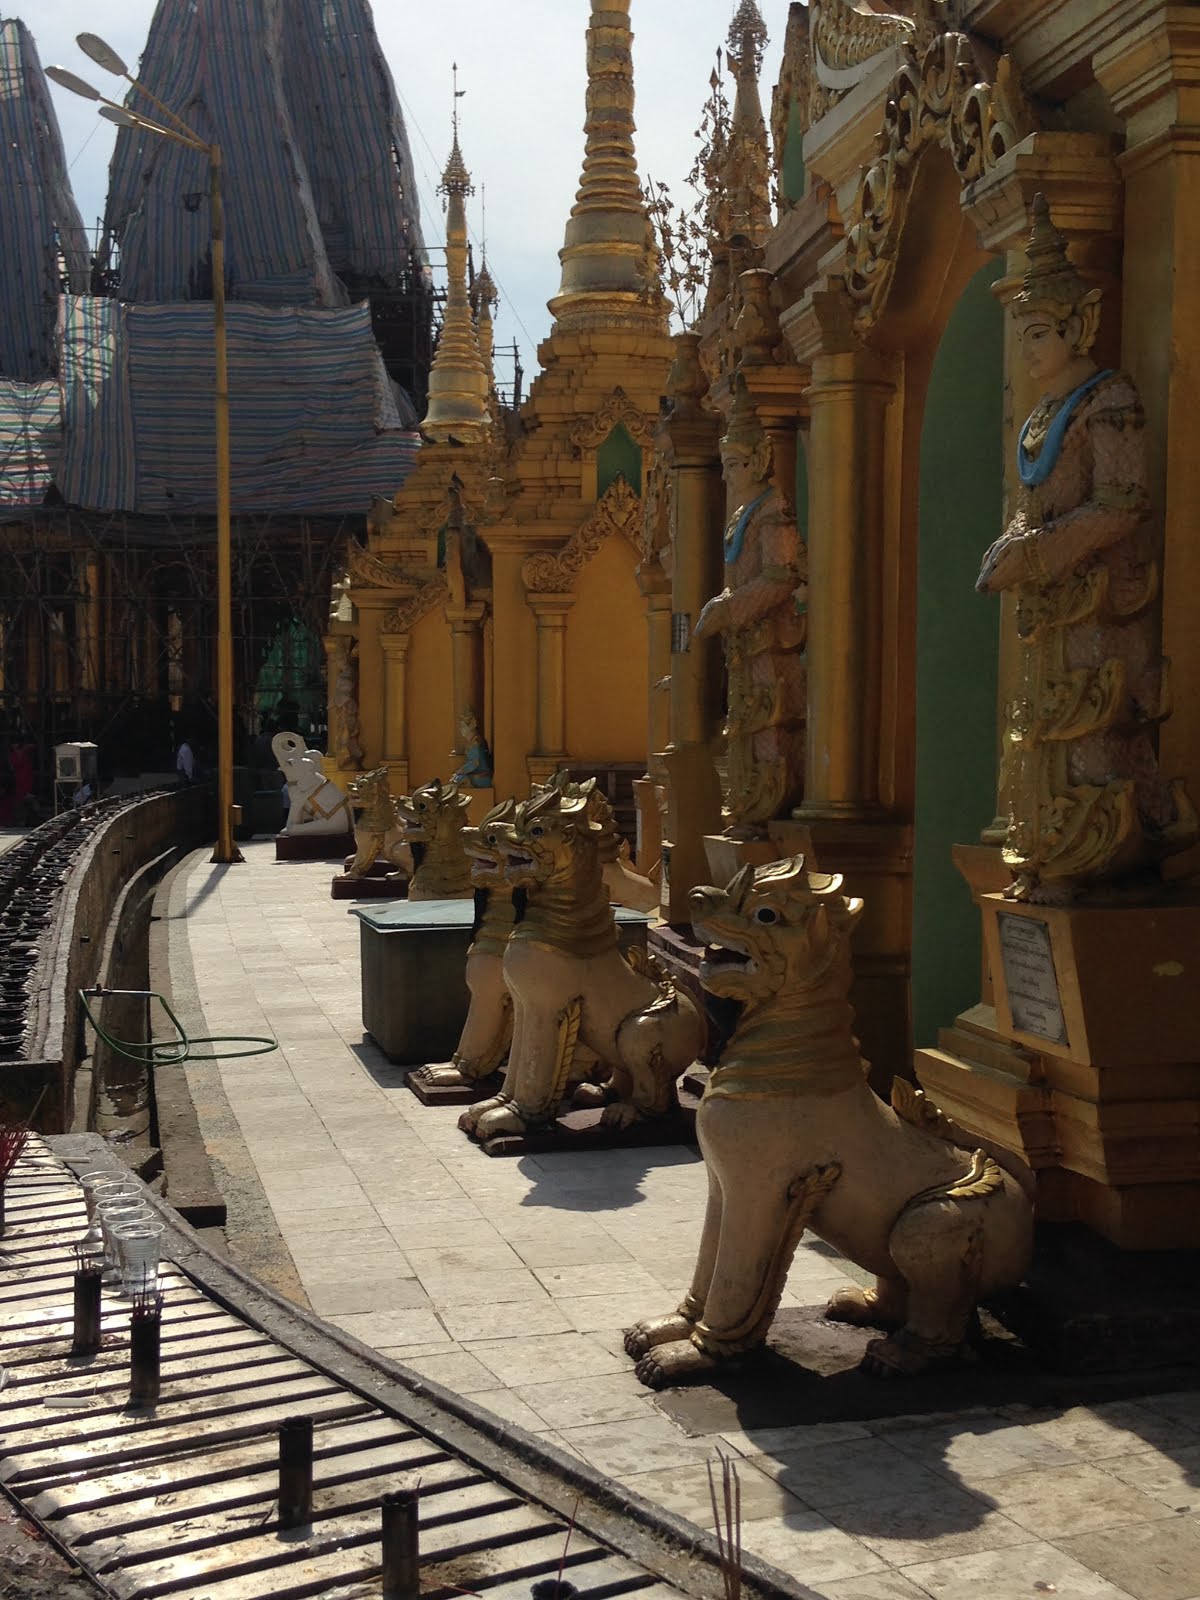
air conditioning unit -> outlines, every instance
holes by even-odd
[[[77,785],[86,781],[95,786],[97,777],[97,745],[87,742],[79,742],[59,745],[55,747],[56,783]]]

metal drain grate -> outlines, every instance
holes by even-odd
[[[129,1304],[104,1290],[102,1349],[93,1357],[71,1357],[73,1244],[86,1227],[82,1193],[72,1174],[38,1141],[32,1141],[6,1186],[7,1231],[0,1241],[0,1353],[8,1378],[0,1393],[0,1479],[114,1596],[135,1600],[167,1595],[209,1600],[317,1596],[340,1600],[380,1594],[380,1499],[385,1492],[420,1480],[422,1595],[434,1600],[473,1591],[489,1600],[525,1600],[532,1580],[556,1574],[567,1547],[565,1574],[589,1600],[679,1600],[679,1591],[575,1530],[568,1541],[566,1523],[357,1394],[208,1297],[188,1276],[169,1263],[163,1271],[162,1400],[151,1412],[128,1409]],[[292,1415],[314,1420],[314,1493],[311,1525],[283,1532],[277,1522],[278,1425]]]

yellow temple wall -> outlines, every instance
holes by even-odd
[[[636,585],[634,553],[626,541],[613,537],[604,542],[578,581],[576,602],[568,618],[566,681],[567,746],[572,759],[602,762],[645,761],[647,746],[648,669],[646,639],[645,603]]]

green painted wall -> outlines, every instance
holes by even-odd
[[[790,103],[781,170],[781,183],[785,198],[794,203],[804,196],[806,179],[803,152],[803,130],[800,120],[798,100],[794,96]]]
[[[953,843],[974,842],[994,816],[996,795],[996,710],[999,601],[974,592],[981,555],[1002,529],[1002,312],[989,287],[1004,269],[997,261],[980,268],[955,307],[935,358],[924,415],[921,450],[917,615],[916,776],[912,994],[915,1047],[935,1044],[937,1031],[980,997],[980,919],[950,853]]]
[[[623,424],[617,424],[600,446],[597,455],[597,498],[602,497],[618,475],[623,475],[629,484],[640,497],[642,490],[642,451]]]

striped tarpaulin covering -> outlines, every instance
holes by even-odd
[[[411,250],[422,251],[416,182],[406,129],[392,78],[378,41],[369,0],[288,0],[283,35],[286,89],[307,170],[327,252],[335,272],[399,285]]]
[[[50,377],[34,384],[0,378],[0,509],[28,508],[40,505],[54,477],[61,448],[61,408],[58,382]]]
[[[372,494],[393,495],[415,460],[419,436],[401,428],[393,394],[371,332],[367,305],[327,310],[230,304],[228,311],[232,502],[234,512],[269,511],[363,513]],[[211,512],[215,505],[214,372],[212,304],[132,306],[90,297],[66,298],[62,338],[67,441],[58,486],[69,503],[95,510]]]
[[[159,0],[138,78],[205,140],[221,144],[225,177],[228,291],[232,298],[269,305],[345,305],[348,297],[335,269],[398,283],[421,239],[410,153],[390,74],[380,51],[366,0]],[[209,169],[206,155],[134,128],[118,132],[111,168],[105,232],[120,247],[121,297],[134,303],[207,299],[210,275]],[[127,104],[161,120],[151,103],[131,89]]]
[[[70,188],[61,135],[33,39],[23,21],[0,19],[0,310],[0,376],[35,382],[54,371],[56,307],[64,268],[76,290],[88,286],[89,258],[83,225]]]

